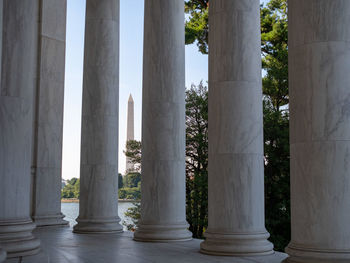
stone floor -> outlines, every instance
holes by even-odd
[[[136,242],[132,240],[132,233],[126,232],[122,234],[94,235],[83,235],[73,234],[70,227],[64,227],[62,228],[49,228],[36,230],[35,235],[41,239],[42,245],[42,250],[40,254],[35,256],[7,260],[6,263],[152,263],[190,263],[194,262],[207,263],[211,262],[223,263],[227,262],[234,263],[280,263],[287,255],[278,252],[271,256],[259,257],[239,258],[210,256],[199,253],[199,248],[200,240],[194,240],[186,242],[172,243],[146,243]]]

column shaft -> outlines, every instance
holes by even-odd
[[[3,0],[0,0],[0,91],[1,89],[1,80],[2,56],[2,43],[3,25]],[[1,262],[5,261],[6,257],[6,252],[2,249],[0,247],[0,262]]]
[[[1,262],[5,261],[6,257],[6,252],[2,249],[0,247],[0,262]]]
[[[290,108],[291,192],[292,238],[286,252],[291,256],[287,262],[350,262],[350,229],[348,225],[350,221],[349,205],[350,201],[350,178],[349,174],[350,150],[350,1],[344,0],[311,0],[305,1],[289,0],[289,66]]]
[[[36,104],[34,124],[35,126],[34,132],[33,165],[32,169],[33,173],[33,194],[32,217],[37,226],[68,225],[67,221],[63,220],[64,215],[61,212],[61,176],[62,154],[63,118],[64,90],[65,60],[66,17],[66,0],[59,1],[55,0],[41,0],[41,6],[39,30],[39,57],[38,66],[39,70],[38,75],[36,95]]]
[[[191,240],[191,233],[187,230],[188,226],[185,215],[185,57],[184,24],[184,0],[145,0],[145,6],[143,84],[142,123],[142,182],[141,219],[139,227],[134,236],[136,241],[157,241],[161,242]]]
[[[262,96],[261,69],[259,0],[212,0],[210,4],[209,17],[210,32],[209,37],[209,128],[208,132],[209,140],[208,187],[209,208],[208,229],[205,234],[206,240],[201,245],[201,252],[208,254],[221,255],[264,255],[273,253],[273,246],[267,239],[269,235],[265,228],[264,215],[264,183]]]
[[[39,240],[33,238],[32,231],[35,227],[30,217],[31,161],[33,126],[33,97],[36,83],[37,65],[37,38],[39,1],[25,0],[3,0],[2,57],[2,68],[0,94],[0,218],[0,247],[7,251],[9,257],[32,255],[38,252],[40,244]]]
[[[74,232],[78,233],[105,232],[121,232],[122,228],[118,214],[118,133],[119,79],[119,0],[86,0],[86,9],[85,47],[84,62],[83,93],[82,126],[81,149],[80,205],[79,216],[77,220],[78,224],[74,228]]]

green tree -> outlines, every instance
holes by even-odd
[[[207,172],[208,160],[208,88],[201,82],[198,86],[192,85],[190,89],[186,90],[186,210],[187,220],[190,226],[189,228],[192,233],[194,238],[203,238],[203,233],[207,226],[208,222],[208,176]]]
[[[118,175],[118,189],[123,188],[123,177],[119,172]]]
[[[124,152],[124,153],[129,159],[129,160],[134,166],[132,170],[133,171],[127,171],[127,173],[132,172],[140,172],[141,170],[141,142],[136,140],[128,140],[126,144],[126,149]]]
[[[139,203],[135,203],[133,204],[134,206],[130,208],[125,212],[125,217],[130,219],[130,221],[123,221],[123,225],[125,225],[129,231],[135,231],[141,216],[140,213],[141,208],[141,204]]]
[[[262,65],[265,73],[263,79],[264,108],[265,168],[265,202],[266,226],[271,235],[270,239],[274,244],[276,250],[281,251],[287,246],[290,239],[290,178],[289,125],[289,118],[288,105],[289,101],[288,90],[288,32],[287,9],[287,0],[270,0],[266,6],[262,6],[261,11],[262,53]]]
[[[124,188],[119,189],[119,198],[124,199],[128,199],[141,200],[141,173],[140,175],[141,169],[141,142],[134,140],[129,140],[126,145],[126,151],[123,152],[129,158],[130,162],[134,164],[134,168],[133,170],[138,172],[127,173],[124,177]],[[126,226],[128,230],[133,231],[137,228],[138,222],[141,216],[141,206],[139,202],[134,202],[132,207],[127,209],[127,210],[124,214],[126,218],[131,219],[121,223]]]
[[[67,181],[67,185],[62,189],[61,193],[61,197],[64,198],[79,198],[80,196],[80,179],[76,178],[73,178]]]
[[[141,182],[141,174],[136,172],[132,172],[134,173],[128,173],[128,174],[124,176],[123,181],[123,186],[126,187],[131,188],[138,187],[139,182]]]
[[[138,200],[140,200],[141,196],[140,186],[136,187],[130,188],[122,188],[118,190],[118,193],[119,199]]]
[[[189,16],[186,22],[185,27],[185,38],[186,44],[192,44],[196,42],[200,52],[204,54],[208,54],[208,34],[209,30],[208,25],[208,20],[209,16],[208,14],[209,0],[186,0],[185,3],[185,11]]]
[[[72,185],[74,186],[79,179],[74,177],[72,179],[68,180],[67,179],[67,184]]]

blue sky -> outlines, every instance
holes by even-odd
[[[64,121],[63,144],[63,161],[62,174],[63,178],[67,179],[80,176],[80,142],[81,120],[82,87],[83,65],[83,56],[85,16],[85,0],[68,0],[67,11],[66,65],[65,86],[65,102]],[[120,20],[120,83],[119,92],[120,92],[119,105],[119,172],[124,173],[125,169],[125,157],[123,153],[126,139],[126,127],[127,103],[130,92],[135,100],[135,139],[141,140],[141,107],[142,85],[142,64],[143,30],[143,6],[144,0],[120,0],[121,5]],[[208,57],[199,53],[196,45],[186,46],[186,87],[190,87],[191,83],[197,84],[202,80],[207,81],[208,75]]]

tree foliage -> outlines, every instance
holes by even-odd
[[[141,209],[141,205],[139,202],[135,202],[134,204],[133,202],[133,207],[128,208],[128,209],[125,213],[125,217],[129,219],[129,220],[126,221],[126,220],[122,222],[127,228],[130,231],[135,231],[139,221],[141,217],[140,211]]]
[[[118,177],[118,189],[125,187],[124,186],[123,181],[123,177],[119,172]]]
[[[266,6],[262,6],[261,11],[261,33],[262,65],[263,69],[266,73],[263,78],[263,94],[265,95],[265,99],[270,101],[275,110],[279,112],[281,107],[289,103],[288,90],[288,34],[287,11],[287,0],[271,0]]]
[[[134,172],[140,172],[141,170],[141,142],[136,140],[128,140],[126,144],[126,149],[124,152],[124,153],[129,159],[130,163],[132,163],[134,167],[133,167],[132,171],[127,171],[127,173]]]
[[[119,199],[137,200],[140,200],[141,198],[140,184],[138,187],[134,187],[130,188],[126,187],[119,189],[118,192]]]
[[[124,188],[127,187],[131,188],[138,187],[138,186],[141,182],[141,174],[136,172],[132,172],[134,173],[128,173],[128,174],[124,176],[123,180],[123,184]]]
[[[68,179],[67,183],[64,187],[61,192],[61,197],[64,198],[79,198],[80,194],[80,179],[76,178],[73,178],[69,180]]]
[[[125,155],[134,166],[133,172],[130,172],[124,176],[123,180],[123,184],[124,188],[119,189],[118,195],[120,199],[127,199],[140,200],[141,198],[141,152],[142,146],[140,141],[133,140],[129,140],[126,145],[126,151],[124,151]],[[128,208],[124,214],[127,219],[121,223],[130,231],[135,231],[141,216],[141,206],[140,202],[134,202],[132,207]]]
[[[288,106],[289,102],[288,81],[288,32],[287,9],[287,0],[270,0],[266,6],[262,6],[261,11],[262,51],[262,63],[265,74],[263,78],[264,109],[265,167],[265,199],[266,226],[271,235],[270,239],[274,244],[276,250],[283,251],[290,239],[290,168],[289,135],[289,117]]]
[[[186,90],[186,212],[187,220],[190,226],[189,228],[192,233],[194,238],[203,238],[203,233],[207,226],[208,222],[208,176],[207,172],[208,160],[208,88],[201,82],[198,86],[192,85],[190,89]]]
[[[189,15],[185,25],[185,38],[186,44],[192,44],[196,42],[200,52],[204,54],[208,54],[208,34],[209,30],[208,25],[208,20],[209,16],[208,14],[209,0],[189,0],[185,2],[185,12]]]

